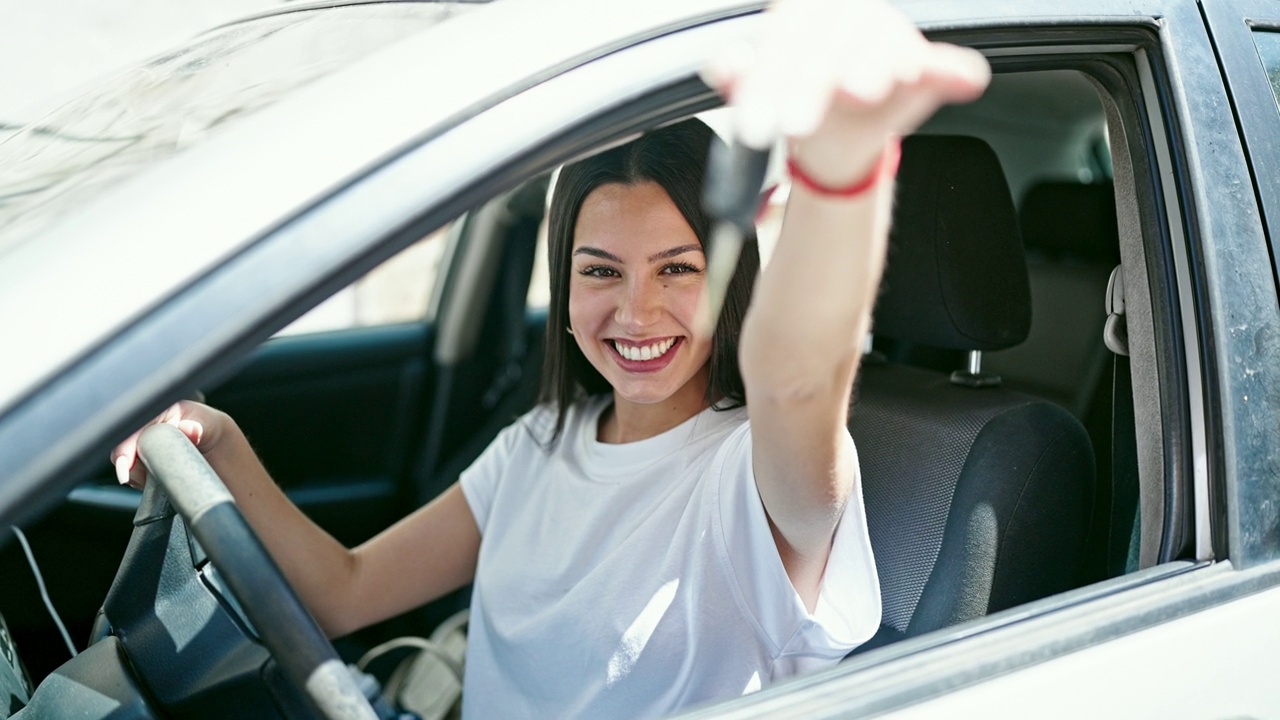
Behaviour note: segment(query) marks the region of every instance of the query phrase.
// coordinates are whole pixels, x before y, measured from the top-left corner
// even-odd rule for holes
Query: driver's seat
[[[863,362],[849,428],[858,446],[869,529],[882,589],[882,628],[861,650],[942,628],[1079,585],[1095,482],[1094,456],[1088,436],[1076,418],[1057,404],[1001,388],[997,378],[957,370],[951,373],[891,362],[872,354]],[[915,136],[904,141],[888,264],[874,318],[876,340],[891,339],[901,347],[941,349],[963,359],[964,353],[1009,348],[1025,339],[1030,323],[1030,299],[1025,258],[1009,190],[995,153],[981,140],[965,137]]]

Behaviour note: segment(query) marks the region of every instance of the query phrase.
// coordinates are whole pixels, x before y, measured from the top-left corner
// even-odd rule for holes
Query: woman
[[[467,716],[639,717],[667,713],[702,701],[740,694],[807,668],[833,664],[878,627],[879,598],[857,483],[857,458],[845,425],[849,396],[884,258],[898,136],[910,131],[942,103],[974,98],[989,80],[986,62],[972,51],[926,42],[905,18],[877,2],[795,0],[772,7],[758,46],[727,55],[705,75],[736,106],[737,137],[758,147],[780,134],[790,138],[791,199],[777,248],[747,307],[756,260],[749,254],[739,268],[717,336],[709,338],[694,320],[704,283],[706,222],[697,195],[710,133],[700,123],[682,123],[564,169],[557,184],[551,210],[553,288],[543,405],[503,432],[457,483],[425,507],[355,550],[346,550],[303,516],[275,486],[231,418],[207,406],[182,402],[157,419],[181,427],[225,480],[246,516],[325,631],[334,637],[400,613],[475,580],[464,708]],[[117,448],[112,457],[122,482],[143,483],[134,436]]]

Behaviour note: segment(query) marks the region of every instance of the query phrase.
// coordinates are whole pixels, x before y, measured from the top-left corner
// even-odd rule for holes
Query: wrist
[[[892,136],[885,141],[879,153],[860,174],[852,176],[841,175],[837,178],[832,178],[832,173],[820,174],[813,172],[792,153],[787,157],[787,169],[792,181],[793,189],[798,186],[817,196],[837,200],[846,200],[858,198],[878,186],[885,180],[896,176],[901,154],[901,140],[896,136]]]

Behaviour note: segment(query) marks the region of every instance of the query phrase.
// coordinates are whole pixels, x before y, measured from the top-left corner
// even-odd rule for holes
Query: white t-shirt
[[[752,474],[750,429],[745,408],[723,412],[707,411],[656,437],[629,444],[605,444],[596,440],[598,417],[612,399],[603,395],[572,409],[560,440],[548,451],[545,446],[556,416],[543,406],[504,430],[459,480],[482,536],[472,600],[464,698],[465,718],[621,718],[662,716],[699,703],[745,694],[799,672],[829,667],[876,632],[880,619],[880,595],[858,482],[838,526],[815,613],[808,613],[781,564]]]

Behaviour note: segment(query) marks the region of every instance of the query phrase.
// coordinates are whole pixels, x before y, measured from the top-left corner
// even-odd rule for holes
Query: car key
[[[736,141],[732,145],[716,142],[711,146],[704,185],[703,203],[714,222],[707,255],[707,270],[704,291],[699,303],[695,325],[708,336],[713,334],[721,313],[729,285],[733,277],[745,239],[752,235],[761,200],[760,194],[770,159],[770,149],[756,150]]]

